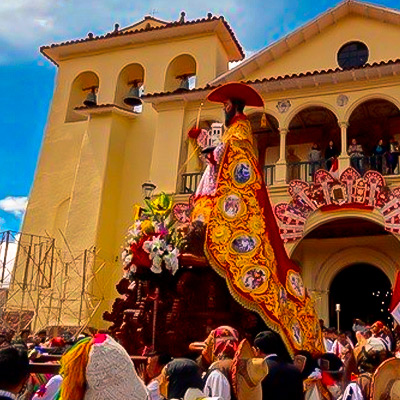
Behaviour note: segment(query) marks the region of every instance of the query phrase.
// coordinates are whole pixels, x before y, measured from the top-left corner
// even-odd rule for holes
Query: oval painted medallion
[[[257,241],[254,237],[247,235],[241,235],[237,237],[232,241],[232,248],[237,252],[242,254],[250,252],[256,247]]]

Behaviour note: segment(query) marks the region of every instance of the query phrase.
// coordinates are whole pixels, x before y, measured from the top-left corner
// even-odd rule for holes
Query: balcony
[[[383,158],[378,158],[374,156],[365,156],[360,158],[354,158],[350,159],[350,165],[357,170],[362,175],[369,170],[376,170],[389,179],[389,181],[396,181],[400,180],[400,168],[397,164],[396,168],[391,168]],[[330,170],[332,164],[324,160],[322,160],[318,162],[302,161],[294,163],[287,163],[287,182],[297,179],[307,182],[312,182],[314,173],[320,169]],[[181,176],[181,186],[179,194],[191,194],[195,193],[201,179],[203,172],[194,172],[192,173],[183,173]],[[275,165],[266,165],[264,168],[264,179],[267,186],[274,186]]]
[[[181,176],[181,186],[179,194],[191,194],[195,193],[201,179],[203,172],[194,172],[192,173],[183,173]],[[264,179],[267,186],[272,186],[274,183],[274,175],[275,165],[268,165],[264,167]]]
[[[361,157],[356,157],[350,158],[350,165],[362,175],[369,170],[373,170],[377,171],[383,175],[389,177],[400,176],[400,169],[398,165],[392,166],[388,164],[383,156],[365,156]],[[312,182],[314,173],[320,169],[330,170],[332,164],[325,160],[322,160],[318,162],[301,161],[294,163],[287,163],[287,181],[290,182],[291,180],[298,179],[308,182]]]

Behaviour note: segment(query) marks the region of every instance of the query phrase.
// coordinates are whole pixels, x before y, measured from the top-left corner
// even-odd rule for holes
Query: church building
[[[150,182],[155,185],[154,193],[172,194],[175,202],[187,202],[196,189],[204,167],[187,135],[190,128],[219,129],[224,120],[222,107],[204,100],[213,87],[232,81],[245,82],[257,90],[265,101],[265,110],[245,108],[252,125],[260,163],[264,169],[265,180],[288,254],[300,265],[305,285],[315,300],[317,310],[326,325],[336,326],[336,304],[341,306],[341,325],[351,328],[352,318],[388,320],[388,297],[400,264],[400,172],[398,163],[400,134],[400,11],[353,0],[345,0],[289,34],[245,59],[243,49],[228,22],[221,16],[209,15],[189,22],[183,12],[179,21],[167,22],[148,16],[134,25],[105,34],[41,47],[41,53],[59,69],[39,161],[22,229],[26,233],[54,238],[59,250],[70,257],[66,292],[75,290],[78,295],[68,298],[69,315],[62,320],[65,325],[75,325],[74,314],[87,313],[88,325],[100,328],[109,325],[101,318],[117,296],[115,285],[121,277],[121,246],[131,222],[134,203],[143,204],[142,185]],[[82,273],[73,261],[88,248],[96,254],[96,276],[82,285]],[[55,324],[47,310],[56,304],[41,294],[44,304],[35,328]],[[23,300],[25,309],[33,308],[40,294],[32,293]],[[92,299],[82,304],[78,293],[90,287]],[[14,282],[24,279],[24,267],[14,270]],[[338,181],[330,194],[325,189],[333,176]],[[66,283],[66,276],[54,275],[51,279]],[[330,147],[335,157],[325,157]],[[91,308],[93,299],[102,299]],[[17,293],[13,301],[22,301]]]

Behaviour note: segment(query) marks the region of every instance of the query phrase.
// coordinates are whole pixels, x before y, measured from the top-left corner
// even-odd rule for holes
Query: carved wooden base
[[[198,266],[191,260],[192,267],[184,267],[173,277],[167,273],[158,275],[152,274],[146,279],[137,279],[132,283],[127,279],[122,279],[117,285],[117,289],[122,297],[115,300],[111,312],[105,312],[103,318],[111,323],[110,332],[115,336],[131,355],[140,355],[145,351],[155,350],[168,352],[175,356],[189,355],[188,345],[195,341],[204,340],[212,329],[222,325],[231,325],[240,331],[242,336],[251,339],[261,330],[266,327],[258,315],[247,310],[234,301],[227,288],[225,281],[209,266],[204,266],[204,260],[200,260]],[[159,296],[155,295],[159,288]]]

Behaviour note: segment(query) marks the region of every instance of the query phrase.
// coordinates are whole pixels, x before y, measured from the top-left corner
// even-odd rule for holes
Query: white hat
[[[146,400],[148,395],[144,384],[137,374],[133,363],[125,349],[109,336],[101,343],[94,343],[89,354],[89,360],[86,369],[86,376],[87,386],[84,400]]]

